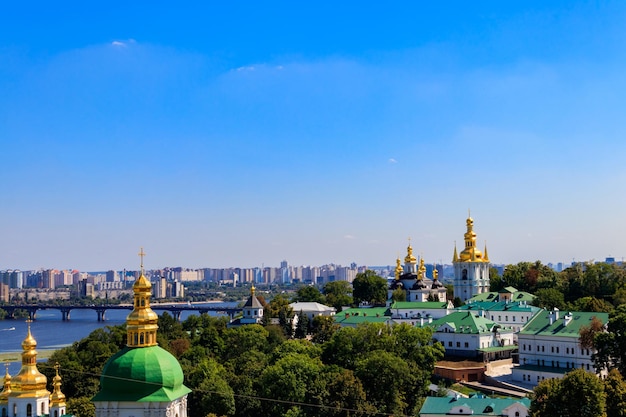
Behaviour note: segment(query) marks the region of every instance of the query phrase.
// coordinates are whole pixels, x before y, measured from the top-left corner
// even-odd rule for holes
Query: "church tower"
[[[490,263],[488,258],[486,244],[484,254],[476,247],[476,234],[473,229],[473,219],[469,216],[466,221],[467,230],[464,236],[464,248],[459,255],[455,244],[453,257],[454,273],[454,296],[459,298],[464,302],[478,294],[484,293],[489,291],[489,271]]]
[[[92,400],[96,409],[96,417],[187,417],[187,395],[190,391],[183,383],[183,374],[182,369],[176,358],[157,344],[158,315],[150,308],[151,283],[144,275],[143,262],[144,252],[141,248],[141,274],[133,286],[134,298],[134,308],[127,318],[127,345],[108,360],[104,367],[100,382],[100,390]]]
[[[22,365],[20,371],[16,376],[12,377],[8,374],[8,367],[5,377],[5,382],[3,390],[0,394],[0,405],[2,416],[15,417],[32,417],[45,415],[49,414],[50,400],[50,392],[46,390],[47,380],[45,375],[41,374],[37,368],[37,353],[36,349],[37,343],[31,333],[30,326],[30,321],[28,321],[28,330],[27,335],[22,344]]]

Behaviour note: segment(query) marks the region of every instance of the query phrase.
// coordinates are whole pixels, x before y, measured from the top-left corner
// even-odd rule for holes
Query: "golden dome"
[[[464,235],[465,246],[459,257],[459,262],[488,262],[488,260],[476,246],[476,234],[473,230],[473,219],[469,216],[466,221],[467,229],[466,233]],[[456,247],[455,250],[456,253]]]
[[[40,373],[37,367],[37,352],[35,349],[37,344],[30,330],[30,322],[28,322],[28,332],[26,337],[22,344],[23,349],[22,358],[22,366],[18,374],[11,380],[12,386],[12,390],[9,396],[14,397],[39,397],[43,395],[49,395],[49,392],[46,390],[47,380],[46,376]]]
[[[3,389],[0,393],[0,404],[4,403],[5,404],[7,403],[9,395],[11,392],[11,382],[12,378],[8,371],[9,365],[8,361],[5,365],[6,369],[4,379],[4,384]]]
[[[404,260],[405,260],[405,263],[415,263],[417,260],[415,256],[413,254],[413,249],[410,243],[410,238],[409,240],[409,244],[407,248],[407,255]]]
[[[395,279],[398,280],[399,280],[400,276],[402,275],[403,269],[401,265],[401,261],[399,257],[398,257],[396,261],[395,274]]]
[[[145,347],[157,345],[156,337],[158,326],[158,316],[150,307],[151,285],[150,281],[145,277],[143,267],[143,257],[145,254],[142,247],[139,255],[141,258],[141,274],[133,286],[134,298],[134,309],[127,317],[126,321],[127,325],[127,346],[132,347]]]
[[[51,406],[62,406],[65,402],[66,397],[61,391],[61,378],[59,374],[59,366],[58,361],[55,365],[56,374],[53,380],[53,392],[50,397]]]

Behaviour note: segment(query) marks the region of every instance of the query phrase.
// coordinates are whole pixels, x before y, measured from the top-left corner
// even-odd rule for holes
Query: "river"
[[[37,318],[31,325],[31,331],[37,342],[37,349],[57,349],[69,345],[87,336],[94,330],[106,326],[123,324],[130,310],[106,310],[106,321],[97,322],[97,313],[93,310],[72,310],[70,321],[61,321],[61,311],[52,309],[50,310],[38,310]],[[27,333],[27,325],[25,319],[12,320],[0,320],[0,353],[22,351],[21,344]],[[207,306],[219,306],[236,307],[238,302],[221,303],[193,304],[198,307]],[[12,376],[19,371],[21,365],[19,361],[10,363],[9,371]],[[199,313],[192,311],[182,311],[180,320],[184,320],[190,315]],[[212,315],[220,315],[215,312],[208,312]],[[4,374],[4,368],[0,371]]]

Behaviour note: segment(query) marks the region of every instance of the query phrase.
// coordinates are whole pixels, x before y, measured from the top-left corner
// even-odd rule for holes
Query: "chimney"
[[[564,326],[566,326],[571,322],[573,317],[571,313],[572,312],[568,312],[563,318],[563,322]]]
[[[554,316],[555,314],[554,318],[555,322],[557,320],[559,320],[559,309],[555,307],[553,311],[554,311]]]

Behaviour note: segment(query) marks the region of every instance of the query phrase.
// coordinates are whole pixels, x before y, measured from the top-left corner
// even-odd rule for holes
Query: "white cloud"
[[[356,237],[352,235],[347,234],[349,235],[344,235],[344,239],[356,239]]]
[[[389,158],[388,162],[392,164],[398,163],[397,162],[397,160],[393,158]]]

